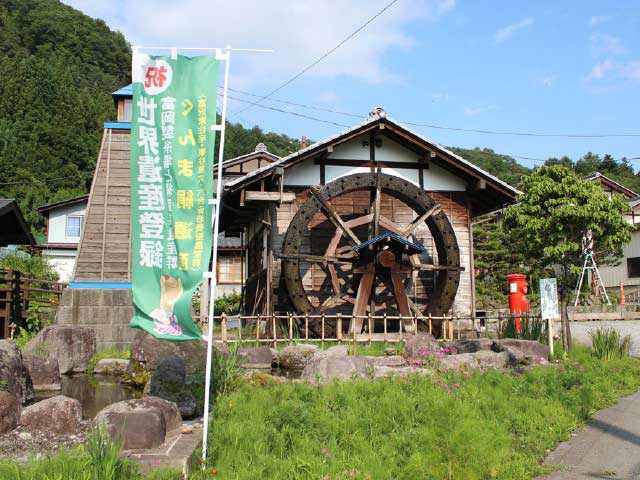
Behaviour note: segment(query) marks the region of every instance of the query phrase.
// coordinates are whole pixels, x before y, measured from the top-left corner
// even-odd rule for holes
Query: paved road
[[[640,391],[630,396],[623,398],[614,406],[596,413],[591,422],[571,440],[563,443],[545,459],[545,465],[562,465],[570,468],[539,478],[539,480],[592,480],[597,479],[636,480],[640,479]]]
[[[640,321],[636,320],[626,320],[624,321],[599,321],[577,322],[571,322],[570,324],[573,342],[580,344],[591,346],[591,340],[589,332],[598,328],[603,327],[615,328],[623,335],[632,335],[631,356],[640,357]],[[555,328],[557,333],[559,333],[560,324],[557,324]]]

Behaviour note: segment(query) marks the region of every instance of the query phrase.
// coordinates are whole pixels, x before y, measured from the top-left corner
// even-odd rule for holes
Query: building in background
[[[34,237],[31,233],[20,209],[15,199],[0,199],[0,247],[6,247],[9,245],[31,245],[35,243]]]
[[[599,269],[603,282],[609,293],[618,296],[619,286],[623,283],[626,294],[634,294],[640,291],[640,231],[637,227],[632,233],[631,241],[624,247],[622,259],[616,265],[600,265]],[[628,212],[622,213],[625,219],[634,226],[640,223],[640,197],[637,193],[600,173],[597,172],[585,178],[590,181],[598,182],[604,191],[611,199],[613,195],[622,195],[629,208]]]
[[[46,241],[36,246],[42,251],[42,255],[48,258],[54,269],[58,273],[60,281],[67,282],[71,279],[77,256],[79,243],[87,207],[88,195],[78,197],[53,203],[39,207],[36,210],[46,217]]]

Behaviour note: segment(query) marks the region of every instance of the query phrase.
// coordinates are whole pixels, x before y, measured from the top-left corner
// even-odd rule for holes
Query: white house
[[[47,218],[46,242],[38,245],[44,256],[48,257],[60,277],[60,281],[66,282],[71,279],[76,260],[78,248],[88,200],[88,195],[82,196],[57,202],[36,208],[36,210]]]
[[[600,272],[603,282],[610,294],[617,294],[620,283],[624,283],[625,293],[632,293],[640,290],[640,229],[636,229],[632,233],[631,241],[623,248],[623,256],[617,265],[600,265]],[[600,173],[596,172],[585,179],[598,182],[604,191],[608,194],[610,198],[614,195],[622,195],[631,210],[623,215],[626,221],[633,225],[640,225],[640,196],[635,192]]]

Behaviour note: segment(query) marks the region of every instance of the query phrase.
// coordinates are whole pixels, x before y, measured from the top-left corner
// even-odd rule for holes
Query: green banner
[[[211,206],[208,202],[213,196],[213,166],[215,133],[209,128],[216,123],[216,95],[219,63],[212,57],[152,56],[133,53],[133,93],[131,143],[131,233],[134,315],[129,326],[142,329],[159,338],[175,341],[199,339],[203,336],[191,318],[191,299],[209,266],[212,245]]]

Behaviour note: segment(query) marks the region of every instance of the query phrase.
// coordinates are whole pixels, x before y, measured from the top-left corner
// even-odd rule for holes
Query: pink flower
[[[321,454],[325,456],[326,457],[331,457],[331,455],[329,451],[327,450],[329,449],[324,448],[321,450]]]
[[[455,383],[453,383],[452,386],[454,388],[458,388],[459,386],[459,384]]]

